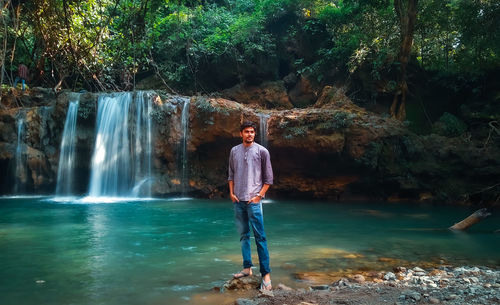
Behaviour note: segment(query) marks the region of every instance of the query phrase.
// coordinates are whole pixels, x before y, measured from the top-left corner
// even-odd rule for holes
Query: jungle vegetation
[[[320,87],[326,84],[341,83],[349,88],[348,94],[355,102],[365,105],[377,104],[385,106],[390,114],[402,120],[406,118],[406,108],[424,104],[453,113],[463,104],[478,101],[499,102],[498,81],[494,79],[500,69],[500,2],[496,0],[204,0],[1,0],[0,60],[2,84],[12,85],[18,63],[25,63],[31,71],[30,85],[77,90],[103,91],[108,90],[132,90],[141,81],[149,82],[151,87],[164,88],[174,93],[192,94],[216,92],[239,84],[258,85],[265,81],[280,80],[291,74],[306,77]],[[432,110],[421,107],[428,120],[437,120]]]

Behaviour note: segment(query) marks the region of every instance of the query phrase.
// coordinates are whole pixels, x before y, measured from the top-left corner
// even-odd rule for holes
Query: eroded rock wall
[[[495,201],[496,188],[480,191],[495,183],[500,167],[498,144],[491,144],[486,148],[462,137],[448,138],[436,135],[418,136],[408,131],[403,123],[367,111],[353,104],[344,94],[342,88],[325,87],[312,107],[297,109],[268,109],[252,104],[242,104],[222,98],[201,96],[189,97],[174,96],[158,92],[150,94],[154,102],[152,116],[154,133],[153,140],[153,196],[173,196],[183,194],[208,198],[227,197],[227,162],[231,147],[240,143],[239,126],[245,119],[258,123],[263,114],[267,117],[267,139],[276,179],[268,195],[275,198],[360,199],[395,200],[427,200],[444,203]],[[25,186],[28,193],[54,193],[61,140],[70,92],[65,92],[56,95],[42,89],[34,91],[36,102],[23,96],[25,107],[21,107],[11,100],[3,103],[8,106],[0,111],[0,146],[1,194],[11,194],[15,181],[15,158],[17,143],[17,118],[24,116],[26,123],[25,141],[28,176]],[[88,188],[92,152],[95,139],[95,119],[98,94],[82,93],[77,123],[76,178],[79,193],[84,194]],[[189,103],[189,113],[187,151],[187,185],[182,185],[182,110],[185,103]]]

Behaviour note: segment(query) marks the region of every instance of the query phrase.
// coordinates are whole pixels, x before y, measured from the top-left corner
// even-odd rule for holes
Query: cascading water
[[[25,191],[25,187],[27,180],[27,176],[26,151],[26,146],[24,142],[24,133],[25,125],[24,118],[21,117],[17,119],[17,142],[15,158],[16,163],[15,174],[14,194],[19,194]]]
[[[151,124],[151,114],[152,102],[147,93],[141,92],[135,92],[135,99],[133,93],[126,92],[101,95],[98,100],[98,109],[96,127],[96,137],[94,150],[92,158],[89,197],[126,197],[151,196],[151,149],[152,145]]]
[[[258,113],[259,120],[260,118],[259,131],[260,135],[259,136],[261,145],[267,148],[268,144],[267,131],[267,122],[270,116],[266,114],[261,114],[263,113],[259,114]]]
[[[181,168],[182,178],[181,183],[182,191],[182,195],[186,195],[187,191],[188,181],[188,175],[187,171],[188,167],[187,150],[188,130],[189,120],[189,99],[184,99],[181,117],[182,136],[181,146],[182,144],[181,151]]]
[[[151,104],[151,99],[147,93],[141,92],[137,92],[135,100],[136,111],[135,114],[136,120],[135,131],[135,148],[132,152],[134,156],[135,171],[134,176],[134,186],[132,190],[132,196],[136,197],[141,196],[151,197],[151,165],[152,143],[152,137],[151,126],[152,122],[150,118]]]
[[[60,152],[56,190],[56,196],[69,196],[73,194],[73,180],[75,161],[76,128],[77,117],[79,102],[79,95],[69,97],[70,101],[66,117],[62,139],[60,148]]]

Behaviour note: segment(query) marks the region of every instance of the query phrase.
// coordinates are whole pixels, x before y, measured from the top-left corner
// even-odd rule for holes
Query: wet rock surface
[[[262,305],[293,304],[392,304],[400,305],[413,304],[448,304],[452,305],[467,304],[500,304],[500,270],[483,267],[466,267],[443,267],[439,269],[425,270],[419,267],[399,269],[397,273],[398,279],[391,276],[379,282],[368,281],[360,283],[355,280],[355,276],[350,279],[344,278],[327,285],[319,285],[311,286],[307,289],[291,289],[283,285],[278,285],[273,297],[260,295],[252,299],[240,299],[234,304],[258,304]],[[383,277],[389,274],[394,272],[384,272]]]

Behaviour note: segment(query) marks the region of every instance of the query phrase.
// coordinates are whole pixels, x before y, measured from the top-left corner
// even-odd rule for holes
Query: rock
[[[434,270],[430,271],[428,275],[431,276],[443,276],[447,275],[446,271],[437,269],[432,269]]]
[[[310,286],[310,289],[313,290],[328,290],[329,288],[329,286],[327,285],[313,285],[315,286]]]
[[[247,86],[237,85],[229,89],[222,91],[222,96],[225,98],[231,99],[243,104],[254,104],[264,108],[291,109],[293,106],[288,95],[283,81],[276,81],[274,82],[266,82],[258,86]]]
[[[420,293],[416,292],[414,292],[409,295],[410,299],[412,299],[416,301],[416,302],[420,301],[421,297]]]
[[[403,272],[403,273],[407,271],[407,268],[405,267],[399,266],[401,267],[397,267],[393,268],[393,271],[396,273]]]
[[[235,302],[235,305],[257,305],[258,303],[253,301],[249,299],[242,298],[238,298]]]
[[[297,82],[297,76],[294,74],[296,73],[290,73],[284,77],[283,80],[285,87],[288,89],[292,88]]]
[[[417,272],[421,272],[425,273],[425,270],[419,267],[414,267],[412,270],[416,273]]]
[[[238,279],[232,279],[226,282],[223,286],[223,290],[250,290],[260,288],[261,278],[254,275],[251,276],[245,277]]]
[[[396,280],[396,276],[395,274],[391,272],[387,272],[384,276],[383,279],[387,281],[392,281]]]
[[[352,103],[345,94],[345,89],[339,87],[325,86],[322,90],[319,97],[313,107],[340,107],[346,104]]]
[[[338,287],[336,286],[341,287],[350,287],[351,285],[348,280],[349,279],[343,278],[331,284],[331,286]]]
[[[459,296],[455,294],[451,294],[447,296],[444,298],[447,300],[454,300],[459,298]]]
[[[285,285],[286,284],[279,283],[277,287],[278,290],[289,291],[293,291],[293,289],[292,288]]]
[[[273,291],[269,290],[261,289],[258,291],[260,292],[260,296],[270,297],[273,298],[274,296],[274,295]]]
[[[302,75],[295,85],[288,93],[289,98],[294,107],[303,108],[314,104],[317,100],[317,94],[313,88],[313,86],[309,79],[303,76]]]
[[[357,274],[355,275],[351,278],[354,282],[359,283],[360,283],[360,284],[365,282],[365,278],[364,276],[360,274]]]
[[[428,299],[429,303],[434,304],[439,304],[440,302],[440,300],[436,298],[432,297],[431,297]]]

